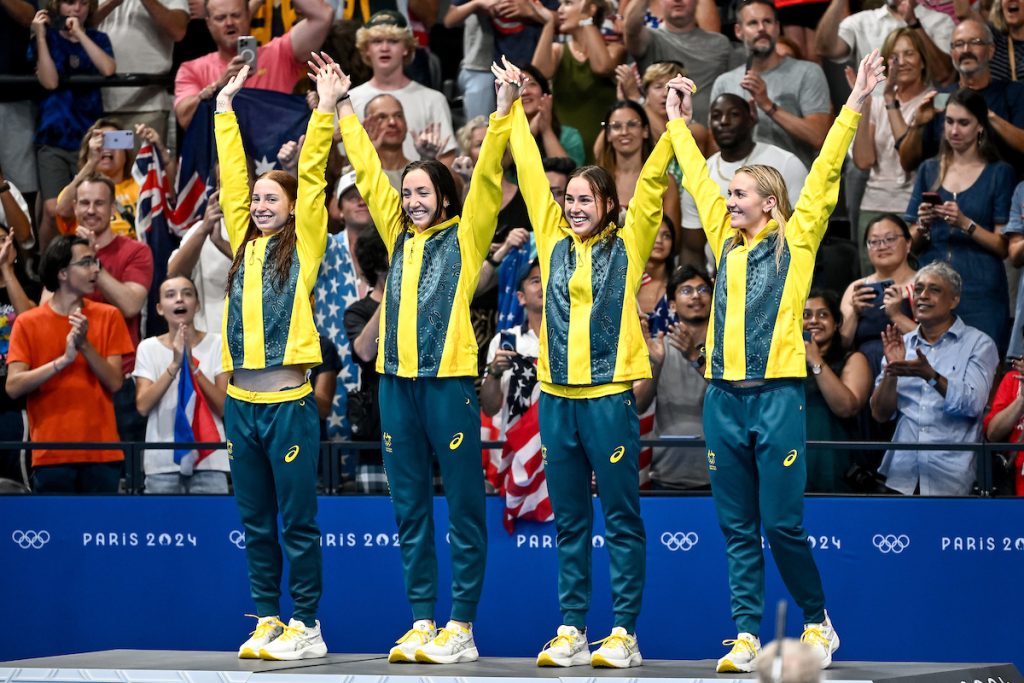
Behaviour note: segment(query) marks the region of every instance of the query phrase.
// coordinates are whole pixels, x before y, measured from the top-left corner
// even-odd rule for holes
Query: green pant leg
[[[806,478],[806,432],[804,387],[800,381],[777,381],[765,386],[757,397],[751,414],[756,416],[756,455],[760,484],[760,513],[767,540],[783,581],[799,607],[803,610],[805,623],[819,623],[824,620],[825,599],[820,575],[807,540],[807,533],[803,525]]]
[[[482,452],[480,410],[472,378],[438,378],[417,380],[417,398],[431,444],[439,462],[447,501],[452,572],[452,620],[474,622],[483,585],[487,552],[486,507],[485,485],[480,458]]]
[[[437,562],[434,535],[432,454],[418,409],[415,392],[418,381],[382,374],[379,387],[379,403],[381,412],[382,452],[398,529],[405,584],[414,619],[433,619],[437,595]]]
[[[310,393],[301,398],[285,402],[256,405],[256,412],[266,450],[273,473],[278,505],[282,520],[282,544],[289,563],[289,588],[294,604],[293,618],[311,627],[315,625],[322,589],[322,553],[317,515],[317,481],[319,457],[319,418],[314,395]]]
[[[719,523],[725,537],[732,617],[739,631],[758,635],[763,612],[764,596],[764,560],[761,542],[758,497],[758,475],[751,442],[752,438],[747,424],[750,389],[738,390],[712,383],[707,388],[704,404],[704,430],[707,446],[711,488]]]
[[[639,486],[639,463],[640,441],[639,421],[633,391],[592,399],[578,399],[578,430],[589,461],[596,475],[598,491],[605,520],[605,534],[610,566],[614,626],[621,626],[629,633],[635,633],[645,584],[646,538],[640,507]]]
[[[257,427],[256,406],[229,396],[225,399],[224,422],[234,494],[245,533],[245,552],[251,593],[259,617],[280,615],[279,601],[283,559],[278,541],[277,502],[272,469],[261,444]]]
[[[558,581],[559,602],[564,624],[585,630],[591,595],[593,510],[591,487],[592,470],[579,438],[576,414],[577,401],[548,394],[542,392],[539,399],[538,414],[548,492],[552,507],[557,535]]]

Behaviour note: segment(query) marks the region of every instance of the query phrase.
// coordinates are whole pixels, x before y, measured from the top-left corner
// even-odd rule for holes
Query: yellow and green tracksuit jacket
[[[470,317],[470,305],[496,226],[501,199],[501,159],[508,139],[510,118],[492,115],[461,215],[420,232],[403,226],[402,200],[384,173],[373,145],[355,115],[343,117],[339,123],[348,157],[356,171],[356,184],[368,207],[378,231],[388,249],[390,264],[382,306],[376,371],[401,377],[476,377],[478,348]]]
[[[244,247],[244,257],[225,302],[223,363],[225,371],[295,365],[311,369],[322,362],[318,337],[310,301],[326,246],[327,226],[325,170],[333,133],[333,115],[312,111],[298,165],[298,187],[295,208],[296,243],[289,276],[284,288],[277,290],[272,257],[279,242],[277,235],[253,239],[243,243],[250,221],[250,188],[245,154],[235,114],[231,112],[215,114],[215,130],[221,177],[220,202],[233,253]]]
[[[860,115],[845,106],[828,134],[821,151],[810,170],[791,218],[786,222],[781,260],[776,262],[776,247],[780,232],[774,219],[752,240],[733,226],[718,185],[710,178],[707,165],[683,120],[670,121],[667,128],[684,176],[684,185],[694,198],[702,224],[718,267],[707,339],[707,378],[731,381],[806,377],[806,367],[802,315],[811,284],[816,254],[837,201],[843,161],[854,135]]]
[[[542,161],[520,101],[512,109],[511,147],[518,171],[519,183],[535,233],[544,291],[544,309],[541,329],[538,377],[546,393],[569,398],[594,398],[628,390],[633,380],[652,377],[646,342],[640,324],[636,294],[663,217],[662,198],[668,184],[667,167],[673,156],[669,138],[663,135],[644,166],[622,227],[611,224],[598,234],[582,240],[572,231],[564,217],[562,208],[555,202],[542,167]]]

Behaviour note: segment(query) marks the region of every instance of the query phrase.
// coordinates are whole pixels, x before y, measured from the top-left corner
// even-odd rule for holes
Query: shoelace
[[[428,642],[430,639],[430,632],[413,628],[406,632],[401,638],[396,641],[396,644],[401,644],[413,638],[417,638],[422,643]]]
[[[267,636],[274,628],[279,627],[285,629],[289,628],[276,617],[258,623],[256,629],[249,634],[256,638],[262,638]],[[244,616],[260,619],[260,617],[251,614],[247,614]]]
[[[756,656],[758,653],[753,642],[747,639],[730,639],[722,641],[722,644],[728,646],[732,645],[732,652],[745,649],[749,651],[751,655]]]
[[[564,645],[571,650],[577,634],[562,634],[556,635],[556,637],[548,641],[542,649],[545,650],[562,645]]]
[[[437,635],[433,641],[438,645],[443,645],[447,643],[449,639],[460,634],[458,629],[446,627],[438,630]]]
[[[598,645],[602,647],[606,646],[610,648],[617,646],[622,646],[628,648],[632,647],[632,646],[635,641],[632,637],[626,634],[621,634],[613,633],[605,638],[597,641],[591,642],[590,645]]]
[[[824,627],[821,625],[808,625],[805,629],[800,639],[801,642],[812,646],[819,645],[823,647],[826,651],[830,648],[830,643],[829,639],[824,633]]]
[[[283,642],[288,642],[292,640],[306,635],[306,631],[305,628],[293,627],[279,622],[283,629],[283,634],[277,639]]]

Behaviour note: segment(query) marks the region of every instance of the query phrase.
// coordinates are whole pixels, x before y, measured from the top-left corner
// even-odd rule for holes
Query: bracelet
[[[58,359],[54,359],[52,362],[55,374],[59,374],[62,370],[63,369],[58,367],[57,362]]]
[[[767,117],[772,118],[777,111],[778,107],[777,103],[773,102],[772,105],[765,113]]]
[[[492,377],[496,378],[501,376],[501,372],[495,370],[492,363],[492,365],[488,365],[487,370],[487,374]]]
[[[343,101],[351,99],[350,94],[346,93],[346,94],[337,100],[335,106],[339,105]]]
[[[502,261],[498,261],[493,258],[493,254],[489,254],[485,257],[485,261],[490,264],[497,270],[500,266]]]
[[[178,369],[172,373],[171,370],[171,365],[169,365],[166,369],[167,374],[173,379],[177,375],[179,370],[180,370],[180,365]]]
[[[1,185],[0,183],[0,194],[2,194],[9,191],[11,187],[9,182],[4,181]]]
[[[895,100],[891,103],[886,103],[884,106],[886,110],[892,110],[899,111],[901,106],[899,100]]]

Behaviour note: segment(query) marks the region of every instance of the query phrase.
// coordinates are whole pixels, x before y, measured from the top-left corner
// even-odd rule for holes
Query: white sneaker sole
[[[427,653],[421,648],[417,649],[415,655],[416,662],[426,663],[441,664],[467,663],[477,661],[479,657],[477,648],[473,647],[461,651],[453,655],[431,655]]]
[[[639,652],[634,653],[625,659],[609,659],[595,651],[591,657],[590,662],[593,667],[614,668],[628,668],[642,665],[642,658]]]
[[[833,654],[838,650],[840,643],[839,636],[833,632],[833,639],[830,645],[830,651],[822,661],[821,667],[823,670],[829,668],[833,662]]]
[[[567,667],[587,665],[591,663],[591,653],[587,650],[582,650],[569,657],[560,656],[546,651],[541,652],[537,658],[537,666],[542,667]]]
[[[260,659],[272,661],[294,661],[317,658],[321,658],[327,656],[327,646],[322,643],[298,650],[285,652],[270,652],[266,648],[262,648],[259,653]]]

